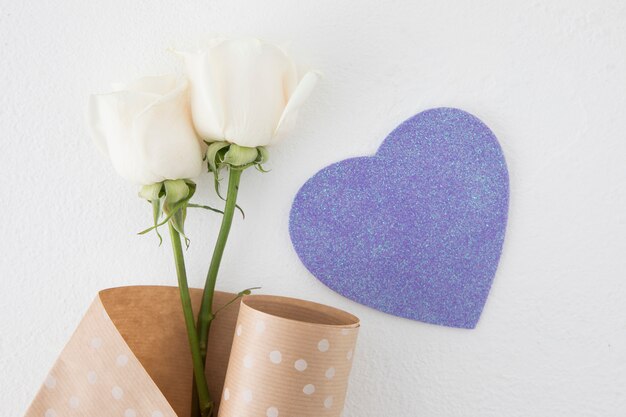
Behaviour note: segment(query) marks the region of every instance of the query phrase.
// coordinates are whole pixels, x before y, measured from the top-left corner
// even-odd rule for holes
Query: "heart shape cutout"
[[[463,328],[475,328],[484,306],[501,256],[508,214],[509,182],[505,159],[495,135],[476,117],[460,109],[436,108],[419,113],[401,124],[387,137],[374,156],[346,159],[324,168],[307,181],[296,195],[290,214],[290,233],[294,248],[309,271],[331,289],[355,301],[393,315],[435,324]]]

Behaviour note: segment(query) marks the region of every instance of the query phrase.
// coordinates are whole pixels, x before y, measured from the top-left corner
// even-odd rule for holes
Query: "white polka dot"
[[[281,363],[282,359],[282,355],[281,352],[276,350],[277,351],[274,351],[270,352],[269,357],[271,362],[275,364],[277,364]]]
[[[55,410],[51,408],[45,411],[44,417],[57,417],[57,414]]]
[[[333,398],[332,396],[328,396],[324,401],[324,404],[325,408],[331,408],[333,403]]]
[[[328,351],[328,350],[330,346],[329,342],[327,339],[323,339],[319,341],[318,346],[319,351],[324,352]]]
[[[253,364],[253,359],[252,355],[248,354],[244,357],[243,361],[244,367],[249,369],[252,368]]]
[[[242,332],[242,325],[238,325],[236,329],[236,334],[237,336],[241,336]]]
[[[96,372],[94,371],[89,371],[87,375],[87,379],[90,384],[94,384],[96,383],[98,378]]]
[[[277,417],[279,416],[279,412],[277,408],[275,407],[269,407],[266,412],[266,416],[269,417]]]
[[[127,355],[122,354],[116,357],[116,364],[118,367],[122,367],[126,365],[127,364],[129,359]]]
[[[331,367],[326,370],[325,375],[327,379],[332,379],[335,375],[335,368],[333,367]]]
[[[300,359],[296,361],[295,361],[294,365],[296,370],[300,371],[301,372],[307,369],[308,364],[307,363],[304,359]]]
[[[228,388],[225,388],[223,394],[223,396],[224,400],[228,401],[230,398],[230,392]]]
[[[151,413],[151,417],[163,417],[163,413],[161,411],[157,410],[156,410]]]
[[[134,409],[128,408],[130,409],[126,409],[124,413],[124,417],[136,417],[137,415],[136,411]]]
[[[95,349],[99,349],[102,345],[102,339],[98,337],[93,337],[90,342],[90,346]]]
[[[242,395],[244,402],[249,403],[251,402],[253,398],[252,391],[249,389],[245,389],[242,393]]]
[[[77,409],[78,408],[80,404],[80,400],[78,397],[74,396],[71,396],[69,400],[69,404],[70,408],[75,409]]]
[[[50,376],[49,374],[44,383],[47,388],[49,389],[53,389],[55,388],[57,383],[56,378],[54,378],[51,374]]]
[[[349,329],[342,329],[341,332],[342,335],[348,335],[350,333]]]
[[[265,332],[266,326],[265,322],[261,321],[258,321],[255,326],[256,331],[259,333]]]
[[[114,387],[113,387],[111,392],[114,399],[119,400],[123,398],[124,393],[121,387],[117,386],[116,386]]]
[[[353,351],[351,350],[349,351],[348,351],[346,356],[348,360],[351,360],[353,355]]]
[[[313,394],[315,391],[315,386],[312,384],[308,384],[304,386],[303,390],[304,394],[309,395]]]

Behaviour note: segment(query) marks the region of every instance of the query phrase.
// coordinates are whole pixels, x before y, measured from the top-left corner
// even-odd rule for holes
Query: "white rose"
[[[252,38],[230,40],[218,39],[211,41],[209,46],[192,53],[182,52],[191,86],[191,105],[194,124],[199,134],[207,141],[225,141],[248,147],[272,145],[294,126],[298,111],[315,86],[318,76],[314,71],[307,72],[300,80],[294,62],[277,46]]]
[[[193,127],[189,105],[188,90],[188,81],[173,75],[145,77],[123,86],[114,85],[115,92],[106,94],[92,95],[89,102],[88,113],[88,124],[97,145],[110,158],[115,169],[123,177],[133,182],[144,185],[156,183],[169,179],[185,179],[197,177],[203,169],[202,144]]]

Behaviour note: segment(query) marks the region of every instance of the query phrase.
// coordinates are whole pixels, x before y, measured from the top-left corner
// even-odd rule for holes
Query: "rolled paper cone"
[[[335,308],[307,301],[284,297],[261,295],[252,295],[244,298],[241,304],[218,417],[339,417],[343,409],[359,326],[359,318]]]
[[[133,286],[104,290],[99,293],[50,372],[45,382],[26,413],[26,417],[88,416],[93,417],[188,417],[190,412],[193,373],[189,346],[177,287]],[[239,301],[221,311],[211,326],[206,373],[212,398],[219,404],[239,308]],[[219,308],[234,298],[234,294],[216,292],[214,305]],[[199,308],[202,290],[192,289],[191,294],[194,307]]]

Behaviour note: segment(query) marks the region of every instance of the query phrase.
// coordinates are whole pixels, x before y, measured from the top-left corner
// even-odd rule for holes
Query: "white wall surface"
[[[190,44],[199,36],[214,33],[258,36],[287,45],[302,65],[320,69],[326,75],[302,114],[292,139],[271,149],[271,173],[245,172],[239,201],[248,214],[245,222],[237,218],[224,261],[219,288],[233,291],[261,284],[264,292],[308,298],[344,308],[362,317],[363,324],[345,416],[493,417],[626,416],[626,5],[623,1],[379,0],[84,1],[0,0],[0,133],[0,214],[0,417],[21,416],[98,289],[131,284],[173,284],[176,280],[168,246],[158,247],[154,237],[134,234],[151,223],[148,205],[136,197],[136,188],[118,177],[89,140],[83,118],[88,93],[107,91],[109,81],[125,81],[144,74],[157,74],[179,69],[179,61],[165,49]],[[438,327],[389,316],[348,301],[323,286],[300,264],[288,237],[288,214],[293,196],[306,179],[327,164],[351,156],[373,154],[388,132],[407,117],[434,106],[457,106],[475,114],[489,125],[501,141],[512,174],[510,219],[499,271],[478,327],[471,331]],[[195,212],[187,223],[193,243],[187,255],[191,284],[201,287],[219,217]],[[199,199],[211,201],[210,180],[201,179]]]

